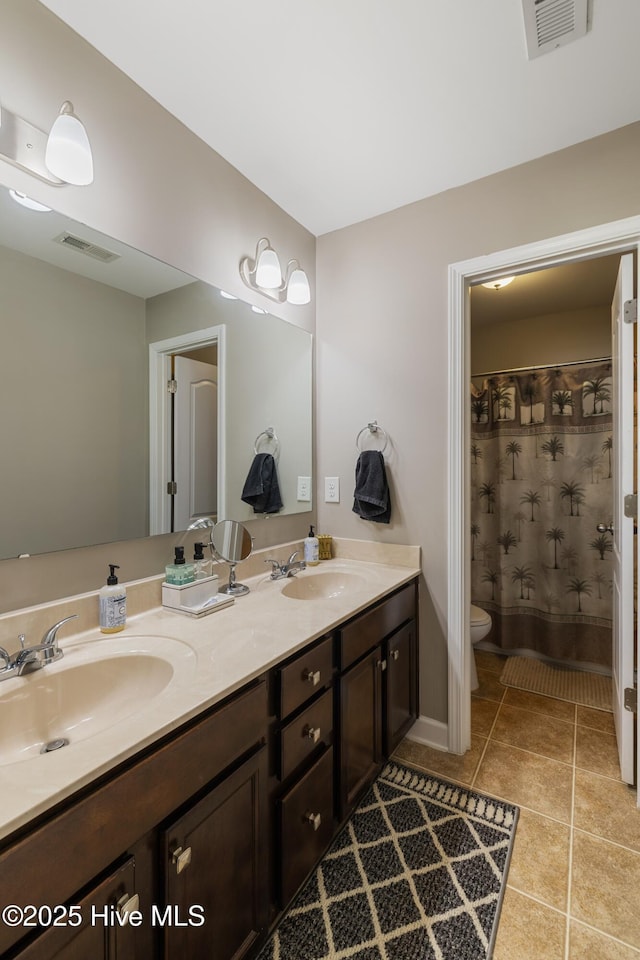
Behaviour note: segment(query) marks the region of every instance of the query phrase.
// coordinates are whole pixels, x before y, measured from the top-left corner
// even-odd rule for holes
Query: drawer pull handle
[[[314,686],[320,684],[321,674],[319,670],[315,671],[308,669],[303,672],[303,680],[310,683]]]
[[[306,812],[304,816],[303,820],[313,826],[314,831],[318,830],[321,824],[321,813],[314,814],[310,812]]]
[[[314,744],[319,742],[321,735],[321,727],[313,727],[307,724],[303,730],[303,737],[312,740]]]
[[[376,665],[379,670],[384,671],[387,669],[387,663],[386,659],[384,659],[376,661]]]
[[[134,894],[130,897],[126,892],[117,902],[116,906],[117,912],[123,923],[124,924],[128,923],[129,914],[139,910],[139,894]]]
[[[396,661],[399,659],[399,650],[395,647],[390,653],[391,658]]]
[[[176,867],[176,873],[179,874],[191,864],[191,847],[187,847],[184,851],[182,847],[178,847],[172,854],[172,861]]]

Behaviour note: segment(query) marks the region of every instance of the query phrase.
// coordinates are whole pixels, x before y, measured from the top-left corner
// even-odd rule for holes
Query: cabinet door
[[[247,954],[266,924],[268,874],[265,846],[267,764],[264,746],[161,834],[161,846],[165,867],[165,903],[169,908],[160,921],[164,931],[164,957],[173,960],[179,957],[191,960],[239,960]]]
[[[138,948],[140,930],[123,921],[123,910],[137,908],[137,904],[131,900],[135,893],[135,867],[133,859],[129,858],[87,893],[74,901],[74,906],[80,908],[67,915],[67,926],[51,926],[31,943],[16,955],[17,960],[102,960],[145,960],[146,948]],[[74,915],[83,918],[78,926],[69,925],[75,922]]]
[[[382,674],[385,667],[380,647],[376,647],[373,651],[343,674],[340,680],[340,741],[339,778],[340,818],[349,813],[365,786],[376,777],[382,757]]]
[[[385,756],[389,756],[416,719],[417,713],[417,647],[415,622],[411,621],[386,640],[386,654],[387,668],[385,674],[385,707],[384,748]]]

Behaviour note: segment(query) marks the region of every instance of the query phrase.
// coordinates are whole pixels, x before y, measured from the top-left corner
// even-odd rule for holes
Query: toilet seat
[[[470,624],[473,626],[487,626],[492,623],[490,614],[481,608],[471,604],[470,607]]]

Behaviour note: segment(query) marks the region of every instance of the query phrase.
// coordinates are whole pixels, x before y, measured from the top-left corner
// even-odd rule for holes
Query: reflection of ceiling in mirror
[[[46,213],[29,210],[12,200],[6,188],[0,188],[0,244],[79,275],[92,279],[145,299],[193,282],[194,278],[176,269],[52,210]],[[67,231],[72,236],[115,254],[117,258],[109,262],[102,262],[69,245],[65,246],[55,240]]]

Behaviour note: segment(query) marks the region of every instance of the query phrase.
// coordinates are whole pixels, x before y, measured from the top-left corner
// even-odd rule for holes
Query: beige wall
[[[266,234],[284,262],[295,256],[308,273],[313,297],[309,306],[273,305],[273,312],[313,333],[315,325],[315,238],[67,27],[34,0],[3,0],[0,36],[0,87],[3,107],[48,130],[64,99],[70,99],[87,126],[94,154],[95,180],[91,187],[52,187],[0,160],[0,183],[12,186],[80,221],[251,302],[265,302],[243,285],[237,270],[241,256],[254,254],[257,240]],[[159,542],[121,545],[114,561],[112,548],[97,548],[26,561],[3,561],[0,576],[0,611],[101,586],[105,562],[120,562],[122,580],[159,573],[171,552],[169,546]],[[308,515],[252,521],[257,546],[281,542],[307,534]],[[4,314],[0,324],[11,322]]]
[[[420,627],[421,711],[424,716],[447,722],[447,442],[447,268],[449,264],[640,213],[640,182],[637,159],[640,149],[640,123],[318,238],[317,366],[318,396],[317,457],[320,482],[325,475],[342,477],[342,502],[338,505],[319,503],[318,530],[336,535],[422,545],[424,573]],[[392,524],[388,527],[360,520],[351,510],[355,459],[354,438],[359,429],[376,417],[393,441],[388,460],[393,500]]]
[[[508,322],[478,325],[473,323],[473,293],[471,299],[471,377],[478,373],[506,370],[535,365],[548,365],[607,357],[611,356],[611,317],[609,308],[600,307],[555,313]]]

